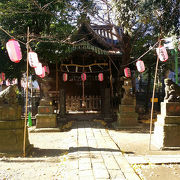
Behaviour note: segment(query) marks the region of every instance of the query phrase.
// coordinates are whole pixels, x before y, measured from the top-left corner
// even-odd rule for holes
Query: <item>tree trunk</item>
[[[17,79],[18,83],[17,86],[18,84],[18,89],[20,93],[21,91],[21,77],[18,77]]]
[[[121,46],[121,50],[123,54],[122,56],[122,60],[120,70],[120,75],[124,75],[123,71],[126,66],[128,66],[128,63],[130,63],[130,59],[131,47],[131,37],[127,34],[123,34],[122,42]]]

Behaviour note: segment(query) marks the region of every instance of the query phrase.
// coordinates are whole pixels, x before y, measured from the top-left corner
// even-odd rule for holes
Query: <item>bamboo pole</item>
[[[112,74],[111,61],[109,59],[109,67],[110,75],[110,79],[111,93],[112,98],[113,96],[113,87],[112,78]]]
[[[178,52],[177,47],[174,48],[175,62],[175,81],[178,86]]]
[[[26,45],[27,51],[27,67],[26,78],[27,82],[26,89],[26,104],[25,108],[26,107],[25,111],[25,115],[24,130],[24,134],[23,149],[23,155],[25,158],[26,154],[26,133],[27,119],[27,112],[28,98],[28,79],[29,73],[28,75],[29,67],[28,57],[29,47],[29,28],[28,26],[27,33],[27,41]]]
[[[150,127],[150,135],[149,146],[149,150],[151,150],[151,143],[152,129],[152,121],[153,115],[154,105],[154,101],[155,91],[156,85],[157,73],[159,61],[159,56],[157,56],[156,68],[155,71],[154,84],[153,88],[152,103],[151,112]],[[159,40],[159,48],[161,44],[161,40]]]

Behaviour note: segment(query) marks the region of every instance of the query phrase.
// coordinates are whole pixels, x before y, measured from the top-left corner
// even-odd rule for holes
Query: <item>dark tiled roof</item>
[[[91,44],[104,50],[109,51],[119,51],[118,44],[119,43],[118,39],[114,34],[121,36],[121,29],[118,27],[114,27],[106,25],[100,25],[92,26],[88,23],[82,23],[79,29],[78,34],[84,35],[90,44]]]

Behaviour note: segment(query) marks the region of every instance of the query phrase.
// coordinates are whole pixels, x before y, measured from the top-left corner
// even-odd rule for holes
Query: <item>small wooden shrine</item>
[[[56,69],[56,71],[51,71],[51,76],[57,81],[51,82],[51,86],[50,95],[54,100],[54,104],[56,105],[56,109],[62,119],[66,114],[77,113],[83,113],[90,114],[94,113],[98,114],[105,119],[111,119],[113,111],[112,106],[115,94],[117,95],[116,89],[118,82],[118,70],[121,64],[121,58],[122,54],[117,47],[119,42],[112,32],[114,27],[108,26],[91,26],[89,23],[85,22],[80,25],[80,26],[77,32],[73,35],[72,39],[73,45],[69,47],[67,56],[61,59],[61,63],[56,64],[56,68],[51,64],[49,65],[50,69]],[[117,28],[116,30],[120,35],[121,30]]]

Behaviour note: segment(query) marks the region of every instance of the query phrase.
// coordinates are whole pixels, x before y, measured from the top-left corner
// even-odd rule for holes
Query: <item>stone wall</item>
[[[24,118],[22,121],[21,116],[21,108],[19,105],[15,104],[13,105],[1,105],[0,108],[0,156],[22,156],[23,152],[24,130]],[[27,152],[30,148],[30,144],[28,138],[28,132],[26,135],[26,150]]]

